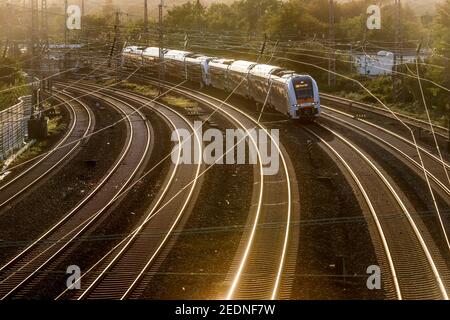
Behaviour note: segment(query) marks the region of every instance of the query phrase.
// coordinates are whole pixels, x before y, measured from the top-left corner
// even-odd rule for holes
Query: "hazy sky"
[[[442,2],[444,0],[401,0],[405,3],[409,4],[420,13],[424,13],[428,12],[434,8],[434,4],[438,2]],[[143,6],[144,0],[113,0],[113,4],[129,9],[132,11],[140,10]],[[85,0],[85,4],[87,12],[94,10],[98,10],[102,7],[106,0]],[[149,11],[154,11],[157,7],[161,0],[148,0]],[[189,1],[187,0],[164,0],[166,5],[169,7],[175,4],[179,4],[184,3]],[[208,4],[216,2],[222,2],[229,3],[235,0],[199,0],[204,4]],[[56,3],[62,5],[64,4],[64,0],[47,0],[51,3]],[[81,4],[81,0],[68,0],[69,4]],[[367,0],[367,2],[379,3],[379,0]],[[342,2],[357,1],[355,0],[335,0]],[[14,2],[23,2],[24,0],[11,0]],[[384,2],[388,2],[391,0],[381,0]],[[394,3],[394,0],[390,1]],[[30,0],[25,0],[27,2]]]

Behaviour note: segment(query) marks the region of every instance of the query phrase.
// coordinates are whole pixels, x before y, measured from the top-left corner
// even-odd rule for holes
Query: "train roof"
[[[146,47],[132,46],[128,46],[123,49],[123,52],[142,52],[145,48]]]
[[[213,63],[228,65],[230,65],[236,60],[232,59],[219,58],[215,58],[210,62]]]
[[[250,74],[266,77],[270,76],[274,71],[277,71],[283,69],[279,67],[271,65],[263,64],[258,64],[252,68],[250,72]]]
[[[159,57],[159,47],[146,47],[143,53],[144,56]],[[167,52],[167,49],[163,49],[163,52]]]
[[[237,60],[232,63],[230,67],[231,70],[241,72],[248,72],[250,68],[257,64],[255,63],[257,62],[253,62],[242,60]]]
[[[213,57],[211,57],[200,54],[196,54],[188,57],[191,57],[189,58],[195,59],[201,61],[209,60],[210,62],[212,59],[216,59]]]
[[[180,50],[169,50],[165,53],[165,57],[177,59],[182,59],[190,55],[192,55],[192,52]]]

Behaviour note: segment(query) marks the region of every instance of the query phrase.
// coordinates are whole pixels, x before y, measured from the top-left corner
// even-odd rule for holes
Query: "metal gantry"
[[[159,13],[158,17],[159,17],[158,23],[159,27],[158,26],[159,32],[159,64],[158,81],[159,85],[158,88],[160,94],[162,91],[161,82],[164,81],[165,76],[164,55],[164,48],[163,41],[164,43],[163,14],[164,0],[161,0],[160,4],[159,5]]]
[[[330,46],[332,51],[330,54],[329,63],[328,82],[328,86],[334,86],[336,83],[336,76],[335,74],[336,70],[336,66],[335,43],[335,37],[334,26],[335,22],[334,7],[334,2],[333,0],[329,0],[329,34]]]
[[[393,97],[394,101],[401,98],[402,92],[402,78],[399,72],[399,65],[403,65],[403,56],[402,49],[403,51],[402,28],[402,13],[401,0],[394,0],[395,20],[395,45],[396,47],[394,51],[394,61],[393,84]]]

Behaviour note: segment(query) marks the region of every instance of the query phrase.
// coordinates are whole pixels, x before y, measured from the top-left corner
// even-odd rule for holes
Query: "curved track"
[[[145,117],[131,105],[114,101],[109,102],[123,114],[128,128],[126,143],[114,165],[89,194],[57,223],[49,230],[5,265],[0,268],[0,299],[20,297],[22,291],[26,291],[27,286],[31,286],[42,280],[46,276],[39,271],[46,270],[55,259],[63,254],[65,249],[76,239],[87,231],[94,223],[114,202],[116,198],[133,180],[145,161],[150,147],[150,129]],[[100,95],[94,95],[100,98]]]
[[[104,256],[93,266],[85,272],[80,280],[85,289],[74,292],[66,290],[57,298],[72,299],[123,299],[138,294],[146,281],[146,273],[169,240],[176,229],[183,215],[193,203],[194,194],[198,188],[199,173],[202,166],[200,157],[194,164],[183,163],[181,157],[181,149],[175,148],[173,152],[176,160],[172,165],[169,174],[162,187],[147,213],[137,227],[124,239]],[[184,142],[178,134],[178,130],[186,129],[191,133],[199,151],[199,155],[201,158],[202,144],[201,139],[189,120],[176,111],[142,97],[128,93],[116,91],[112,94],[107,94],[105,89],[101,94],[113,99],[130,100],[138,103],[157,112],[177,133],[178,146]],[[87,85],[83,88],[100,89],[96,86]]]
[[[23,171],[5,183],[0,185],[0,209],[4,208],[20,195],[38,183],[44,177],[48,178],[49,174],[76,153],[84,137],[91,133],[94,127],[94,119],[90,110],[83,102],[65,93],[60,92],[55,96],[60,100],[68,107],[71,115],[71,122],[69,125],[69,129],[65,136],[52,148]]]
[[[241,110],[221,100],[185,87],[175,87],[172,91],[197,101],[201,104],[221,113],[248,133],[252,130],[258,129],[266,133],[268,138],[266,142],[259,145],[250,135],[251,144],[257,144],[258,170],[255,166],[255,176],[260,177],[255,183],[254,195],[251,210],[238,252],[233,262],[231,270],[226,281],[230,290],[219,298],[236,299],[271,299],[288,298],[289,296],[295,270],[296,254],[298,243],[298,228],[291,225],[291,221],[298,221],[300,212],[297,187],[294,170],[284,148],[272,134],[252,117]],[[278,153],[279,169],[274,175],[264,175],[261,160],[260,147],[270,150],[272,143]],[[157,82],[146,78],[151,83],[157,86]],[[163,85],[168,89],[171,85]]]
[[[394,119],[393,114],[384,108],[373,105],[357,102],[344,98],[327,94],[321,93],[321,98],[322,100],[331,102],[333,104],[343,105],[347,108],[352,108],[358,110],[361,112],[368,112],[374,114],[380,115],[389,119]],[[397,112],[393,112],[395,116],[402,120],[406,124],[411,127],[415,128],[419,128],[426,131],[430,132],[431,128],[430,124],[424,120],[414,118]],[[436,135],[442,137],[440,138],[448,139],[449,135],[448,128],[436,125],[433,125],[433,129]]]
[[[400,189],[372,159],[347,139],[341,135],[324,126],[307,130],[322,142],[351,176],[363,198],[364,206],[369,209],[368,221],[372,221],[376,231],[376,235],[372,234],[375,245],[381,246],[385,256],[381,261],[382,273],[390,276],[383,276],[385,283],[385,289],[389,297],[401,299],[448,299],[448,284],[449,276],[445,261],[441,256],[438,249],[434,245],[421,222],[414,219],[412,215],[414,209],[401,192]]]
[[[327,107],[324,116],[333,123],[348,129],[373,141],[391,153],[412,170],[416,172],[417,176],[424,180],[426,184],[427,191],[430,195],[439,223],[439,234],[446,247],[446,251],[450,250],[450,245],[447,227],[449,221],[441,210],[440,205],[437,200],[437,194],[450,206],[450,180],[449,173],[450,165],[445,160],[441,159],[430,151],[423,147],[397,134],[382,127],[365,120],[352,119],[350,115],[338,110]]]
[[[361,120],[353,119],[352,115],[343,112],[329,107],[324,107],[325,111],[324,116],[337,123],[356,130],[376,140],[402,157],[415,169],[419,171],[422,176],[423,169],[418,157],[416,147],[413,142],[397,134],[382,127],[365,120]],[[445,198],[450,197],[450,181],[449,177],[450,171],[450,164],[444,160],[442,161],[430,151],[421,146],[417,146],[421,153],[428,177],[436,184],[436,188],[441,190]]]

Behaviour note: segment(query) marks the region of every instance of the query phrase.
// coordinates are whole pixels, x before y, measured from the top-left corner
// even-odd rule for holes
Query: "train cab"
[[[296,118],[312,118],[317,117],[320,113],[320,101],[317,83],[313,78],[307,75],[293,75],[289,81],[289,94],[290,104],[296,114],[295,115]]]

